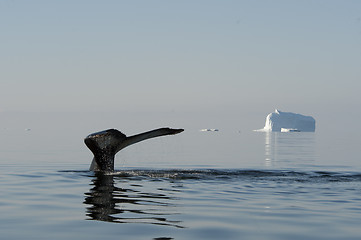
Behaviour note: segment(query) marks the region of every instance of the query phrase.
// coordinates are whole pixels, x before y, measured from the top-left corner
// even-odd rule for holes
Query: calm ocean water
[[[60,119],[59,115],[53,116],[37,114],[24,117],[15,114],[3,115],[0,142],[0,227],[1,239],[184,239],[361,239],[361,184],[360,141],[358,132],[333,132],[322,130],[311,133],[261,133],[243,129],[221,128],[219,132],[199,132],[200,127],[185,124],[186,131],[180,135],[149,140],[130,147],[117,155],[116,172],[109,175],[98,175],[88,171],[92,156],[82,141],[87,134],[101,129],[120,126],[110,121],[95,126],[87,122],[80,116]],[[129,124],[129,135],[161,126],[138,128]],[[175,123],[174,127],[179,127],[180,123]],[[82,123],[74,126],[77,121]]]

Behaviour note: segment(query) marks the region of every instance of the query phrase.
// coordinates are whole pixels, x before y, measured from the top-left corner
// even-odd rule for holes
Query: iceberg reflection
[[[285,167],[292,167],[296,165],[303,165],[303,166],[315,161],[315,134],[312,132],[265,132],[265,165],[268,166],[281,165]]]

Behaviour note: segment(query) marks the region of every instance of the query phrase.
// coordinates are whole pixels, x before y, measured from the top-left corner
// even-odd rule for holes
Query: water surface
[[[0,162],[0,212],[0,231],[4,239],[218,239],[360,239],[361,211],[361,173],[358,148],[353,147],[361,142],[356,135],[344,135],[333,132],[299,133],[262,133],[227,129],[216,132],[201,132],[192,128],[176,137],[154,139],[128,148],[117,155],[116,172],[107,175],[95,174],[88,171],[92,156],[81,140],[90,132],[86,125],[69,131],[53,130],[48,117],[46,121],[40,119],[38,124],[29,131],[21,120],[13,121],[11,127],[1,129]]]

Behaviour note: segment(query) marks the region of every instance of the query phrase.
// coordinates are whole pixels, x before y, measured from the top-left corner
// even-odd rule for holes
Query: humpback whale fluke
[[[88,135],[84,140],[86,146],[90,149],[94,156],[90,169],[92,171],[114,171],[114,162],[115,154],[124,148],[128,146],[144,140],[156,137],[168,135],[174,135],[184,131],[184,129],[161,128],[150,131],[127,137],[126,135],[119,131],[115,129],[110,129]]]

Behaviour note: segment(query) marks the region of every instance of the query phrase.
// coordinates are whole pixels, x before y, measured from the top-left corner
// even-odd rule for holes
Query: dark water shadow
[[[91,181],[92,188],[85,195],[84,205],[87,205],[86,210],[86,214],[89,220],[105,221],[115,223],[132,223],[151,224],[183,228],[180,221],[171,220],[169,219],[178,213],[173,212],[175,198],[166,194],[166,192],[157,193],[145,192],[141,186],[134,186],[134,189],[117,187],[114,180],[121,177],[117,176],[101,174],[95,174]]]

